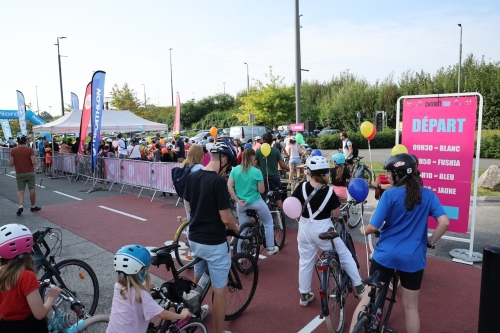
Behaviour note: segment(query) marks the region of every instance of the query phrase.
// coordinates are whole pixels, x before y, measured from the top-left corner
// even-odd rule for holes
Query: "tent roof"
[[[125,132],[148,131],[168,130],[168,125],[154,122],[144,119],[127,110],[119,111],[103,110],[101,128],[101,132]],[[82,111],[80,110],[73,110],[62,117],[52,122],[40,125],[34,126],[32,131],[37,133],[44,132],[49,132],[53,134],[58,133],[79,133]],[[88,132],[90,134],[91,125],[89,120]]]

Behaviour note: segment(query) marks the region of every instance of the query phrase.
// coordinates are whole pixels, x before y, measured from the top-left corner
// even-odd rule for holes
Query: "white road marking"
[[[16,177],[12,175],[8,174],[5,174],[5,176],[8,176],[15,179]],[[42,188],[46,188],[45,187],[38,184],[34,184],[37,186]]]
[[[324,319],[320,319],[319,315],[316,317],[297,333],[307,333],[311,332],[324,322]]]
[[[55,193],[71,198],[77,200],[82,201],[80,200],[84,200],[83,199],[69,195],[58,191],[52,191]]]
[[[122,212],[105,206],[99,206],[97,207],[102,208],[116,213],[120,214],[137,219],[142,221],[146,221],[148,220],[134,215]]]
[[[16,177],[12,175],[8,174],[5,174],[5,175],[15,179]]]
[[[44,188],[46,187],[38,184],[34,184],[37,186],[43,188]]]

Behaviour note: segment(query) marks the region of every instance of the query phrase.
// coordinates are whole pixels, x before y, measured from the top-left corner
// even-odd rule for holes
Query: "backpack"
[[[184,198],[184,193],[187,182],[187,178],[190,173],[192,166],[187,166],[183,168],[177,167],[176,167],[172,169],[172,174],[173,184],[175,189],[178,196]]]
[[[351,143],[353,154],[353,158],[357,158],[359,153],[359,149],[358,148],[354,143],[353,141],[349,140]]]
[[[281,146],[281,142],[277,140],[275,140],[275,143],[273,145],[274,148],[276,148],[281,151],[282,147]]]

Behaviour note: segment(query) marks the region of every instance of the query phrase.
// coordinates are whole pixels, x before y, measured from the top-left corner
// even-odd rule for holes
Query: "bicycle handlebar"
[[[77,299],[75,297],[69,290],[62,288],[59,297],[63,300],[71,303],[70,307],[76,314],[79,319],[84,319],[85,315],[84,310],[85,306]],[[39,283],[40,287],[44,286],[50,288],[48,289],[55,287],[55,285],[51,284],[49,279],[45,279],[44,281],[39,281]],[[58,307],[57,302],[54,302],[53,307]]]
[[[44,248],[46,251],[44,255],[44,258],[48,256],[50,252],[50,248],[45,240],[45,236],[52,231],[52,228],[48,227],[44,227],[44,228],[38,230],[33,233],[33,240],[35,244],[41,244]]]

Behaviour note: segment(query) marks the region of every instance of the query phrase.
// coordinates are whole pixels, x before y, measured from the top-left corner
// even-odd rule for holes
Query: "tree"
[[[53,116],[48,112],[46,111],[42,111],[42,113],[41,111],[39,115],[46,123],[47,121],[47,123],[52,121],[53,120]]]
[[[272,71],[272,66],[270,66],[269,74],[264,74],[270,81],[266,84],[256,79],[256,91],[251,92],[249,96],[241,96],[240,100],[242,104],[239,108],[241,112],[233,114],[240,122],[247,123],[249,118],[249,114],[255,114],[255,123],[273,126],[290,123],[293,119],[295,112],[295,95],[293,86],[288,87],[283,84],[284,77],[274,75]]]
[[[139,107],[143,105],[136,96],[135,90],[129,88],[128,84],[124,83],[123,87],[121,88],[116,84],[112,87],[111,94],[112,99],[111,103],[114,108],[120,110],[129,110],[135,113],[139,108]]]

